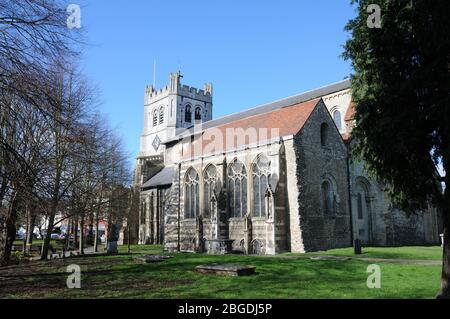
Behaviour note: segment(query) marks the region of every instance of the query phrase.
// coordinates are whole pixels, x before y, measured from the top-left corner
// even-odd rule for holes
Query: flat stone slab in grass
[[[144,263],[152,263],[159,262],[172,258],[171,256],[159,255],[144,255],[146,256],[135,257],[134,259],[137,261]]]
[[[329,260],[344,261],[351,260],[351,258],[349,257],[330,256],[313,256],[315,257],[310,257],[311,260]]]
[[[255,274],[256,267],[252,266],[245,265],[227,264],[211,264],[207,265],[200,265],[196,267],[196,270],[201,273],[208,274],[212,274],[224,276],[247,276]]]

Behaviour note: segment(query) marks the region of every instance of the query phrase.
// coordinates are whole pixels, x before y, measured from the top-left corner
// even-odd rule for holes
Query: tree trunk
[[[99,214],[97,210],[95,218],[95,230],[94,247],[94,252],[98,252],[98,248],[99,234]]]
[[[437,297],[439,299],[450,299],[450,192],[448,183],[446,183],[446,189],[444,195],[444,206],[442,211],[443,225],[444,240],[443,251],[443,263],[441,279],[441,289]]]
[[[47,232],[45,237],[44,240],[41,253],[41,260],[47,260],[48,258],[49,248],[50,250],[51,235],[53,231],[54,221],[55,217],[55,213],[52,212],[49,217],[48,220]],[[56,207],[55,210],[56,212]]]
[[[57,145],[57,155],[56,153],[57,158],[56,171],[55,182],[53,187],[53,191],[50,209],[50,214],[49,214],[47,231],[46,236],[43,243],[41,255],[41,260],[45,260],[48,258],[48,254],[50,246],[51,238],[51,234],[53,230],[55,219],[57,213],[59,201],[60,192],[60,188],[62,169],[62,159],[59,155],[59,142]]]
[[[1,266],[1,261],[3,258],[7,235],[6,231],[7,223],[7,216],[2,214],[0,210],[0,264]],[[2,181],[0,185],[0,209],[4,208],[3,207],[3,201],[5,194],[6,196],[6,191],[8,183],[6,178],[2,178]]]
[[[22,248],[22,252],[24,257],[27,256],[26,250],[27,250],[26,246],[27,246],[28,239],[28,235],[30,231],[30,221],[31,217],[29,204],[27,204],[25,208],[25,222],[26,220],[25,236],[23,239]]]
[[[87,241],[86,241],[88,245],[93,245],[94,243],[94,215],[91,213],[89,216],[89,227]]]
[[[16,194],[14,194],[4,223],[1,228],[0,239],[0,265],[8,264],[10,260],[11,252],[16,235],[16,225],[17,214],[16,205],[17,203],[16,198]]]
[[[130,228],[129,221],[127,221],[128,235],[128,247],[127,247],[128,249],[127,250],[129,254],[131,252],[131,248],[130,235],[130,230],[131,232]]]
[[[79,247],[79,253],[82,255],[84,255],[84,224],[84,220],[85,219],[81,218],[80,223],[80,230]]]
[[[78,217],[76,217],[74,223],[74,248],[75,250],[78,245]]]
[[[31,248],[33,240],[34,229],[36,220],[36,215],[35,213],[33,204],[28,205],[27,214],[27,226],[26,237],[24,243],[24,256],[29,256],[31,252]]]
[[[112,225],[111,218],[112,220],[111,214],[108,214],[108,217],[107,222],[108,220],[106,231],[106,238],[105,236],[106,240],[106,247],[108,247],[108,244],[110,240],[111,226]]]
[[[68,251],[70,250],[70,238],[72,230],[72,220],[69,218],[67,223],[68,227],[67,226],[66,236],[64,244],[65,246],[65,250]]]

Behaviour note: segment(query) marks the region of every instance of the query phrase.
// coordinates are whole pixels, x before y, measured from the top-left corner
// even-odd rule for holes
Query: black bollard
[[[354,251],[355,255],[361,255],[362,253],[362,247],[361,240],[359,239],[355,239],[354,242]]]

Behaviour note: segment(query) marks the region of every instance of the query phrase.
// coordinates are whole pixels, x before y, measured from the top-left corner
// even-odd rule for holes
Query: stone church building
[[[380,185],[366,175],[362,164],[351,159],[353,116],[355,109],[351,99],[350,82],[346,80],[271,103],[213,120],[213,93],[211,84],[207,84],[201,89],[182,85],[180,72],[170,75],[169,84],[158,91],[150,85],[145,89],[144,126],[135,174],[135,184],[141,188],[139,239],[140,244],[163,244],[168,251],[190,251],[214,253],[242,252],[248,254],[275,254],[283,252],[308,252],[351,246],[356,238],[366,244],[386,246],[439,244],[439,228],[437,212],[432,206],[422,214],[408,216],[393,205]]]

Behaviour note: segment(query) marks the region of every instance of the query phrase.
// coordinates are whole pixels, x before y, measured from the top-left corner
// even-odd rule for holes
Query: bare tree
[[[0,147],[0,178],[1,182],[0,205],[8,203],[0,225],[0,262],[8,262],[12,244],[15,238],[15,225],[19,215],[19,209],[27,211],[31,221],[36,206],[33,200],[36,190],[37,176],[43,168],[41,157],[41,151],[45,149],[45,145],[48,141],[45,126],[42,121],[42,114],[26,101],[19,99],[10,90],[0,90],[3,103],[7,103],[9,107],[0,109],[0,139],[7,142],[8,148]]]
[[[8,262],[18,222],[25,224],[27,233],[24,243],[24,254],[28,253],[32,240],[34,225],[40,225],[44,217],[46,224],[46,231],[40,259],[47,259],[50,247],[51,235],[56,225],[67,219],[77,242],[77,229],[80,228],[79,249],[83,254],[85,223],[89,225],[89,236],[93,236],[95,223],[94,249],[98,249],[98,231],[100,219],[107,219],[109,226],[120,224],[130,211],[129,191],[130,173],[121,141],[109,128],[103,118],[95,110],[96,105],[95,92],[74,66],[79,52],[80,31],[72,31],[67,28],[64,2],[57,0],[0,0],[0,262]]]
[[[80,149],[86,147],[83,130],[79,129],[89,125],[89,114],[93,101],[92,91],[75,69],[70,70],[67,67],[63,68],[59,68],[59,72],[55,72],[55,77],[47,89],[52,90],[47,94],[52,97],[47,101],[49,104],[54,103],[51,108],[54,112],[51,117],[55,118],[49,131],[52,137],[51,148],[51,155],[48,161],[47,175],[44,179],[46,183],[43,189],[49,206],[47,210],[48,220],[48,227],[42,250],[41,259],[47,259],[52,230],[55,224],[55,217],[61,208],[61,204],[67,196],[72,185],[82,177],[84,172],[84,168],[78,168],[74,163],[79,162],[83,157]]]
[[[78,55],[79,49],[79,31],[72,31],[67,28],[64,2],[57,0],[0,0],[0,262],[8,262],[11,248],[15,235],[15,224],[18,218],[19,210],[26,210],[29,217],[28,227],[31,232],[34,205],[31,199],[37,190],[36,186],[42,155],[38,152],[41,141],[47,137],[42,135],[41,124],[51,125],[56,113],[53,107],[56,103],[44,103],[53,97],[52,91],[41,83],[50,83],[54,75],[52,71],[59,71],[50,67],[57,60],[63,65]]]

